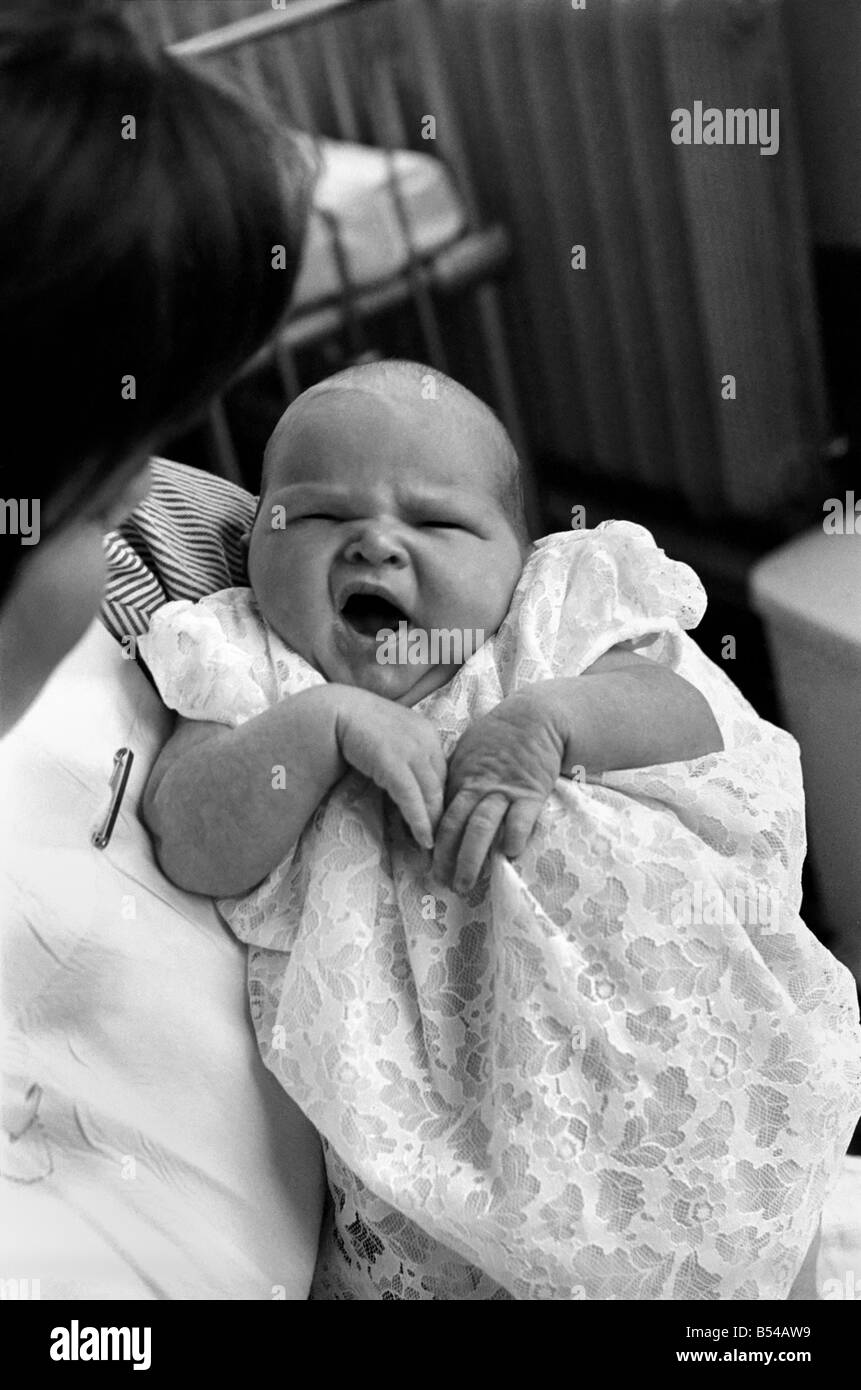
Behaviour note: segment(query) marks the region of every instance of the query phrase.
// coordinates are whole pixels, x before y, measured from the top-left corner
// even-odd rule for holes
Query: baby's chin
[[[338,669],[323,672],[329,680],[358,687],[397,703],[410,707],[449,682],[458,668],[454,666],[427,665],[422,667],[369,664],[356,671]]]
[[[409,661],[411,650],[393,652],[366,637],[362,637],[343,624],[338,624],[325,641],[318,644],[312,659],[318,670],[331,682],[357,687],[406,706],[412,706],[450,681],[458,668],[458,664]]]

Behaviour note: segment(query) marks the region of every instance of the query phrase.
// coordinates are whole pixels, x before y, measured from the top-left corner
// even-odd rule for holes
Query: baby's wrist
[[[579,677],[547,679],[528,688],[536,715],[559,745],[561,774],[570,777],[573,768],[583,766],[585,741],[583,736],[590,719],[590,692],[587,683]]]
[[[301,701],[305,707],[302,724],[304,740],[309,749],[316,749],[317,756],[332,762],[331,772],[337,780],[347,772],[347,766],[341,750],[339,733],[341,714],[345,704],[344,695],[350,693],[349,687],[327,683],[306,690],[293,697],[294,704]]]
[[[557,751],[560,765],[560,774],[567,772],[568,745],[571,734],[571,721],[567,707],[565,693],[560,687],[571,684],[566,681],[551,680],[537,682],[521,688],[502,702],[509,706],[519,706],[520,718],[524,726],[533,729],[540,728]]]
[[[377,712],[374,707],[378,704],[385,706],[390,703],[373,692],[357,687],[336,683],[329,683],[322,689],[324,706],[332,723],[332,735],[338,755],[347,771],[351,762],[345,757],[343,746],[345,739],[352,739],[357,729],[366,729]]]

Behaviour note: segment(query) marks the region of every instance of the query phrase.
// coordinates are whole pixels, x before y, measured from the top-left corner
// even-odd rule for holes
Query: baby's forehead
[[[286,486],[295,481],[349,481],[360,463],[362,473],[413,472],[418,471],[431,482],[436,475],[440,483],[464,482],[458,456],[469,456],[469,479],[474,489],[493,493],[495,486],[492,434],[476,400],[474,410],[466,392],[464,401],[451,391],[446,399],[423,397],[413,384],[396,383],[386,390],[353,385],[323,386],[299,398],[282,416],[267,446],[265,461],[266,486]]]

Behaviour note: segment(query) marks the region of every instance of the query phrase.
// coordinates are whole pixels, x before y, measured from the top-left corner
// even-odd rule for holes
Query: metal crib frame
[[[430,109],[447,136],[439,142],[444,160],[454,176],[466,212],[466,229],[458,241],[423,259],[416,251],[398,187],[393,153],[410,145],[393,75],[383,60],[373,65],[374,99],[369,112],[376,143],[390,156],[390,188],[408,252],[407,270],[380,285],[358,290],[351,285],[336,226],[329,227],[344,289],[339,303],[324,303],[288,316],[277,337],[243,368],[242,376],[274,359],[289,402],[299,391],[295,350],[346,330],[357,356],[365,347],[364,323],[382,311],[412,300],[430,364],[445,372],[446,354],[434,297],[470,287],[476,301],[482,342],[493,384],[494,402],[522,459],[530,521],[537,519],[535,488],[506,340],[498,286],[491,279],[510,258],[510,241],[506,229],[500,225],[482,226],[475,190],[435,32],[440,10],[435,0],[398,0],[399,10],[414,37],[415,59]],[[292,0],[288,8],[274,8],[170,45],[168,51],[181,58],[205,59],[320,23],[337,15],[395,0]],[[324,26],[320,45],[341,139],[358,141],[359,122],[337,24]],[[222,400],[211,407],[210,428],[219,472],[239,482],[240,473]],[[307,132],[319,136],[304,76],[290,51],[285,49],[293,98]],[[252,92],[260,76],[249,64],[248,78]]]

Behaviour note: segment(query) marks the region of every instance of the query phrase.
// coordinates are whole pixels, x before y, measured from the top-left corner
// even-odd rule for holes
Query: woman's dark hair
[[[110,487],[112,473],[188,423],[272,333],[285,310],[295,277],[313,174],[300,142],[282,132],[277,135],[227,90],[133,33],[117,13],[66,0],[67,9],[12,6],[0,9],[0,353],[4,362],[0,497],[39,498],[43,532],[73,517],[87,498]],[[0,598],[6,590],[22,551],[16,541],[0,536]]]

